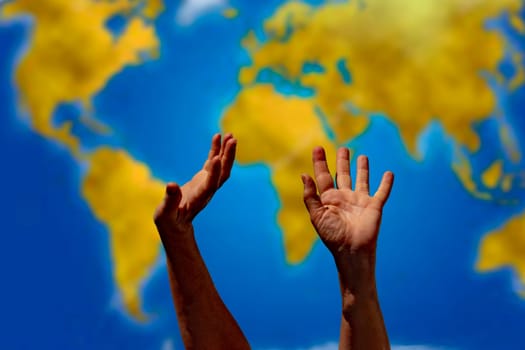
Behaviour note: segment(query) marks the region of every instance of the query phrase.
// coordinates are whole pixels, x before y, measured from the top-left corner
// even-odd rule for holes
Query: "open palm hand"
[[[382,209],[390,193],[393,182],[393,175],[390,171],[384,174],[378,190],[372,197],[369,193],[369,175],[368,159],[364,156],[358,157],[358,167],[355,187],[352,191],[352,180],[350,175],[349,152],[347,148],[339,148],[337,155],[337,162],[336,187],[334,187],[334,180],[328,170],[324,149],[318,147],[313,150],[313,160],[315,180],[308,175],[303,175],[304,189],[304,201],[310,215],[311,220],[320,238],[333,254],[338,254],[344,251],[357,251],[375,249],[381,221]]]

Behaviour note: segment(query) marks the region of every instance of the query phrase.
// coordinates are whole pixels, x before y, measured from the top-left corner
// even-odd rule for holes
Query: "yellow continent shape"
[[[495,270],[503,267],[508,266],[513,268],[522,284],[522,292],[525,292],[525,213],[521,213],[508,221],[500,228],[486,235],[481,241],[476,266],[477,271],[484,272]]]
[[[234,19],[238,17],[239,13],[238,9],[231,7],[226,9],[222,12],[222,14],[223,16],[228,19]]]
[[[47,138],[63,143],[71,151],[78,155],[80,142],[71,132],[72,123],[66,122],[59,126],[53,125],[53,113],[61,103],[81,101],[88,110],[92,97],[101,91],[110,79],[128,65],[142,63],[142,54],[156,55],[159,46],[154,27],[146,22],[146,18],[157,15],[161,8],[161,0],[149,0],[144,8],[144,17],[131,17],[124,31],[116,40],[106,27],[106,22],[116,14],[127,14],[140,1],[119,0],[114,1],[64,0],[35,1],[30,0],[14,0],[0,9],[0,18],[10,18],[29,14],[34,22],[28,50],[18,65],[16,72],[16,83],[21,92],[23,105],[27,108],[31,125],[37,133]]]
[[[113,0],[109,1],[75,0],[51,0],[45,1],[15,0],[0,8],[0,20],[29,15],[32,19],[33,27],[28,48],[16,70],[16,83],[20,91],[23,105],[27,110],[31,126],[39,135],[62,144],[80,160],[87,163],[89,170],[82,192],[96,217],[108,227],[111,238],[111,254],[114,261],[114,277],[127,311],[136,318],[143,318],[139,288],[153,268],[159,253],[159,242],[153,226],[152,215],[156,204],[161,200],[163,184],[150,178],[148,167],[134,160],[124,152],[101,148],[88,157],[80,151],[80,140],[71,133],[72,122],[66,122],[59,126],[54,126],[53,115],[60,103],[80,101],[89,114],[92,98],[104,88],[108,81],[128,65],[141,64],[144,54],[156,57],[159,44],[152,21],[163,9],[163,0]],[[117,38],[106,28],[106,22],[115,15],[127,16],[128,22],[126,28]],[[95,132],[104,132],[105,128],[92,119],[84,117],[82,121],[88,124]]]
[[[482,174],[481,178],[484,185],[488,188],[495,188],[499,184],[502,179],[503,175],[503,160],[497,160],[486,169]]]
[[[238,162],[242,164],[263,163],[269,166],[271,173],[271,180],[277,191],[281,206],[278,215],[278,225],[283,228],[283,237],[287,261],[294,263],[300,263],[310,251],[317,236],[311,226],[310,221],[302,201],[302,183],[300,177],[301,173],[311,173],[312,168],[311,151],[315,146],[325,145],[329,159],[335,155],[335,147],[325,135],[314,105],[308,100],[295,97],[286,97],[276,93],[271,85],[258,85],[241,91],[234,104],[228,108],[222,121],[222,128],[236,136],[239,144],[237,158]]]
[[[89,156],[89,168],[83,182],[82,193],[97,219],[106,225],[110,234],[110,241],[114,270],[114,277],[122,298],[125,309],[133,316],[139,319],[144,319],[140,291],[144,281],[150,274],[152,268],[158,260],[160,249],[160,242],[153,221],[153,214],[156,207],[161,201],[164,191],[164,184],[153,178],[147,166],[133,159],[124,151],[101,147]]]

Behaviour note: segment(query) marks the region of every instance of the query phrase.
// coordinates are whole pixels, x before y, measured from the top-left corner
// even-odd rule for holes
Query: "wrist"
[[[349,320],[360,310],[366,309],[377,302],[377,294],[375,274],[375,257],[368,255],[361,255],[357,254],[351,256],[346,259],[336,263],[339,274],[340,287],[342,300],[342,313],[345,319]]]
[[[190,223],[182,225],[173,225],[165,226],[159,225],[158,230],[161,240],[166,249],[173,246],[184,246],[188,242],[194,240],[194,232],[193,225]]]
[[[344,254],[336,255],[334,258],[339,275],[342,295],[365,295],[376,291],[375,266],[375,249],[373,252],[363,251],[349,251]]]
[[[375,275],[376,251],[375,245],[359,249],[345,248],[341,249],[333,254],[334,261],[339,272],[344,272],[362,275]]]

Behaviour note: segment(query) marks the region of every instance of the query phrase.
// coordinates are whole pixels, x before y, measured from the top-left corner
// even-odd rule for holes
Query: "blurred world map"
[[[377,277],[380,300],[391,342],[396,350],[449,349],[466,350],[525,349],[525,164],[523,157],[525,134],[525,38],[524,3],[520,0],[353,0],[349,1],[151,0],[0,0],[0,127],[2,206],[2,330],[0,346],[6,349],[183,349],[169,292],[164,254],[151,217],[168,181],[185,182],[201,167],[214,132],[232,132],[238,140],[238,156],[231,178],[195,222],[197,240],[218,289],[255,349],[336,349],[340,317],[340,301],[334,264],[312,229],[302,203],[301,173],[311,172],[311,148],[324,145],[332,163],[338,146],[350,147],[354,161],[359,153],[370,156],[372,187],[386,169],[396,173],[396,185],[385,210],[378,250]]]

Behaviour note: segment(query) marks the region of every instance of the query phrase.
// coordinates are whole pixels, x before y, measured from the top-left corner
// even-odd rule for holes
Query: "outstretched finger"
[[[208,156],[208,161],[219,154],[221,150],[221,134],[217,133],[212,138],[212,140],[209,153]]]
[[[219,187],[229,178],[231,171],[235,158],[237,140],[232,137],[227,140],[225,145],[223,154],[221,158],[221,168],[219,180]]]
[[[388,199],[393,185],[394,179],[394,175],[392,172],[388,171],[383,174],[383,176],[380,185],[374,196],[374,197],[377,201],[379,208],[382,208]]]
[[[350,154],[348,148],[342,148],[344,147],[338,149],[337,156],[337,162],[336,169],[337,167],[336,176],[336,184],[339,189],[351,189],[352,184],[350,172],[350,160],[349,162]]]
[[[221,160],[219,154],[211,159],[208,163],[207,168],[207,176],[204,183],[204,187],[203,196],[206,203],[215,192],[218,188],[220,175],[221,171]]]
[[[203,170],[210,171],[211,169],[211,160],[215,157],[219,157],[222,150],[221,138],[222,138],[220,133],[216,133],[212,138],[211,144],[207,159],[203,166]]]
[[[317,184],[318,189],[320,194],[334,187],[333,179],[329,171],[326,159],[325,150],[321,147],[315,147],[312,153],[312,157],[315,177]]]
[[[356,185],[355,188],[356,192],[361,192],[369,194],[369,166],[368,159],[365,155],[358,156],[357,167]]]
[[[322,204],[319,196],[317,192],[315,181],[307,174],[304,174],[300,176],[304,185],[303,200],[306,207],[310,214],[322,207]]]
[[[225,134],[222,140],[222,144],[220,146],[220,150],[219,155],[222,157],[225,153],[227,144],[229,140],[233,139],[233,135],[230,133],[226,133],[228,134]]]

